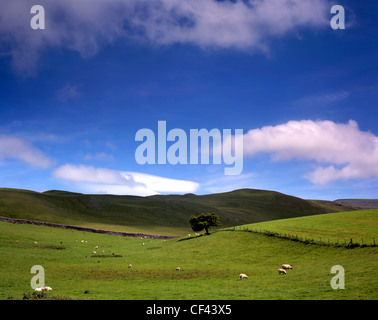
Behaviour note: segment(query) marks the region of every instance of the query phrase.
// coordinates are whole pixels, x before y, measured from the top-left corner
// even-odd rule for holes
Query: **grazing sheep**
[[[247,279],[248,279],[248,276],[245,274],[241,274],[239,275],[240,279],[244,279],[242,278]]]
[[[35,240],[34,243],[34,244],[38,244]]]
[[[282,267],[282,269],[293,269],[291,265],[287,264],[283,264]]]
[[[95,249],[98,249],[98,246],[96,244]]]
[[[188,234],[188,238],[189,237],[192,235]]]
[[[129,263],[128,268],[132,268],[132,265],[130,264]]]
[[[142,243],[142,245],[145,245],[145,243]]]
[[[84,243],[84,240],[81,240],[81,243]]]
[[[278,269],[278,273],[279,275],[282,274],[286,274],[286,270],[282,269]]]
[[[52,289],[52,288],[48,286],[43,286],[45,287],[39,287],[34,289],[35,293],[36,292],[51,291]]]
[[[96,254],[96,251],[93,251],[94,254]]]
[[[180,271],[181,270],[180,267],[176,267],[176,271]]]

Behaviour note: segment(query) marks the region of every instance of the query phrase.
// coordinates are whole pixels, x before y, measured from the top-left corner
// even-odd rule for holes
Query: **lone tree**
[[[198,216],[191,216],[189,222],[191,225],[193,231],[197,232],[201,231],[205,229],[206,234],[209,235],[209,228],[219,226],[221,225],[220,219],[218,215],[213,213],[209,214],[202,214]]]

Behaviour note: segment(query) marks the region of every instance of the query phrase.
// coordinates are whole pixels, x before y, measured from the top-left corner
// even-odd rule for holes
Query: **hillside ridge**
[[[159,234],[163,233],[173,235],[186,233],[191,230],[188,221],[190,216],[205,213],[215,213],[219,215],[224,227],[250,223],[335,212],[354,210],[354,208],[331,202],[312,200],[306,200],[272,191],[249,189],[241,189],[223,193],[200,195],[158,195],[143,197],[123,195],[84,194],[65,191],[53,190],[41,193],[27,190],[0,188],[0,216],[16,219],[22,219],[116,231]]]

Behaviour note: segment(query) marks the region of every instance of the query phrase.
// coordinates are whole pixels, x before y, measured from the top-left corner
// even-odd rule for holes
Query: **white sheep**
[[[188,234],[188,238],[189,237],[192,235]]]
[[[181,270],[180,267],[176,267],[176,271],[180,271]]]
[[[145,244],[146,243],[142,243],[143,247]]]
[[[245,274],[241,274],[239,275],[240,279],[244,279],[242,278],[247,279],[248,279],[248,276]]]
[[[282,267],[282,269],[293,269],[291,265],[287,264],[283,264]]]
[[[128,268],[132,268],[132,265],[130,264],[129,263]]]
[[[94,254],[96,254],[96,251],[93,251]]]
[[[96,244],[95,249],[98,249],[98,246]]]
[[[35,288],[35,290],[33,291],[38,292],[47,291],[51,291],[52,289],[52,288],[48,286],[43,286],[45,287],[41,287]]]
[[[284,274],[286,274],[286,270],[282,269],[278,269],[278,273],[279,275]]]

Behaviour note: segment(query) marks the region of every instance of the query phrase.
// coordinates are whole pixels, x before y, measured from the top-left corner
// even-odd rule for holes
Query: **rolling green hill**
[[[232,231],[219,231],[207,236],[189,236],[168,240],[144,239],[123,237],[31,225],[19,225],[0,221],[0,299],[22,299],[24,295],[32,292],[30,282],[33,275],[29,272],[33,265],[44,266],[46,284],[54,289],[46,294],[50,297],[80,299],[100,299],[205,300],[229,300],[286,299],[303,300],[307,299],[330,300],[378,299],[377,255],[378,247],[360,247],[349,249],[342,247],[307,244],[250,232]],[[333,275],[330,268],[335,265],[341,265],[345,270],[345,290],[333,290],[330,284]],[[352,230],[352,234],[347,233],[348,238],[356,231],[349,226],[358,220],[344,220],[336,216],[332,222],[337,222],[338,228]],[[323,216],[295,218],[296,224],[302,228],[310,228],[312,224],[310,218],[323,217]],[[277,269],[284,263],[290,263],[294,270],[288,270],[286,275],[278,275]],[[360,224],[370,224],[368,216],[360,216]],[[239,280],[239,273],[248,274],[248,279]],[[324,215],[328,221],[336,214]],[[176,267],[180,267],[181,271],[175,271]],[[327,231],[332,235],[332,228]]]
[[[53,190],[41,193],[25,190],[1,188],[0,193],[0,216],[14,218],[48,222],[116,231],[135,232],[170,235],[181,235],[191,231],[188,222],[189,216],[209,212],[219,214],[224,227],[257,222],[342,211],[352,210],[352,208],[329,202],[306,200],[276,192],[263,190],[243,189],[225,193],[202,195],[187,194],[183,195],[159,195],[146,197],[105,195],[90,195]]]
[[[257,232],[268,233],[275,233],[282,236],[291,237],[295,239],[299,238],[317,241],[322,239],[323,243],[327,244],[328,240],[332,243],[338,243],[342,244],[353,239],[353,243],[361,245],[363,244],[368,245],[378,244],[378,209],[371,209],[367,210],[362,210],[346,212],[341,212],[318,215],[302,217],[298,218],[282,219],[239,226],[240,230],[247,229],[254,230]]]

